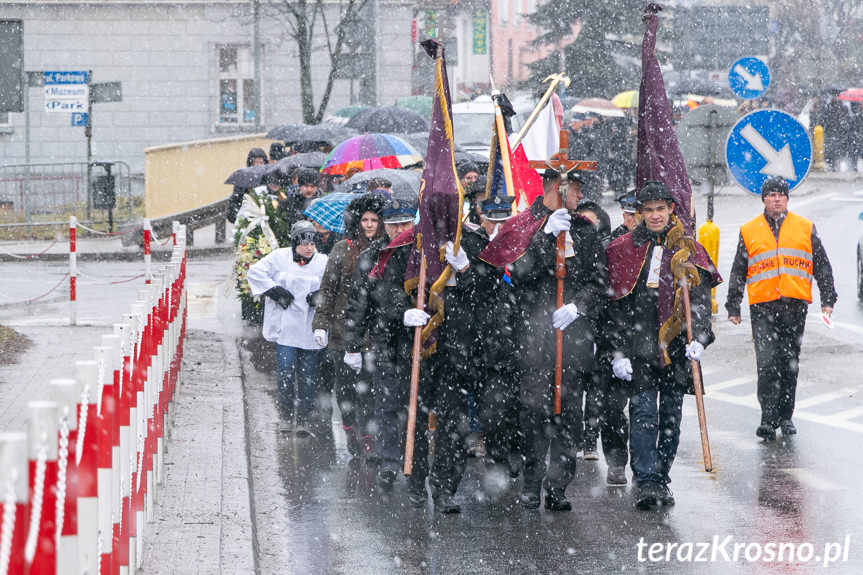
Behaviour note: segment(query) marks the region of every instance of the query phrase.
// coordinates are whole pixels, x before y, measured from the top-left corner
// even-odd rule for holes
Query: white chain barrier
[[[44,494],[45,479],[45,475],[47,464],[48,448],[47,443],[47,434],[44,434],[38,453],[36,461],[33,494],[33,501],[31,505],[30,521],[27,538],[25,546],[25,557],[27,562],[31,564],[34,559],[40,526]]]
[[[18,469],[12,469],[10,473],[10,479],[6,482],[3,502],[2,525],[2,537],[0,537],[0,575],[8,575],[12,548],[12,542],[15,526],[17,501],[15,487],[15,483],[18,477]]]

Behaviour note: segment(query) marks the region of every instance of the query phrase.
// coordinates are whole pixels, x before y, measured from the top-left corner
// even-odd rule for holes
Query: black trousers
[[[793,415],[799,366],[798,366],[808,304],[804,301],[785,299],[750,305],[752,331],[755,347],[758,379],[757,386],[757,395],[762,410],[761,423],[777,428],[782,420],[791,420]]]
[[[587,375],[564,366],[561,397],[562,403],[561,414],[555,416],[553,401],[554,373],[552,361],[550,366],[541,364],[530,370],[522,368],[520,375],[520,398],[522,406],[520,418],[523,441],[524,471],[524,486],[526,490],[536,489],[542,484],[547,489],[564,490],[573,479],[576,468],[576,456],[583,429],[582,396]]]
[[[509,452],[518,432],[517,380],[512,372],[491,370],[481,373],[453,366],[442,357],[443,361],[433,370],[437,390],[435,408],[439,423],[435,435],[435,455],[430,482],[436,490],[455,494],[465,471],[468,447],[467,442],[470,431],[467,394],[474,393],[478,417],[483,427],[487,462],[509,465]]]
[[[403,366],[380,362],[375,365],[373,381],[375,404],[375,420],[377,424],[376,447],[380,455],[380,471],[387,470],[401,472],[403,468],[404,452],[410,390],[410,366]],[[409,480],[411,484],[424,484],[429,472],[428,457],[429,450],[428,423],[429,408],[431,404],[430,379],[426,370],[420,376],[412,465],[412,474]]]
[[[625,410],[629,395],[627,388],[614,378],[610,362],[598,358],[595,371],[586,379],[583,444],[589,447],[595,446],[598,436],[601,440],[604,455],[608,466],[625,466],[628,461],[629,422],[626,415]]]
[[[355,426],[361,435],[374,435],[377,427],[374,421],[374,396],[371,373],[366,369],[368,361],[369,354],[364,353],[363,370],[358,374],[343,362],[345,350],[328,350],[326,352],[333,367],[333,382],[337,402],[341,415],[343,427],[348,428]]]

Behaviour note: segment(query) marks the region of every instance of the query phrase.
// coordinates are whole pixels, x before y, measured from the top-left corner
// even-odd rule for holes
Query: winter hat
[[[273,161],[277,161],[285,157],[286,157],[285,148],[283,142],[273,142],[270,146],[270,159]]]
[[[646,182],[637,195],[638,203],[641,205],[650,200],[659,200],[674,201],[674,199],[664,182],[656,180],[651,180]]]
[[[312,168],[303,168],[298,172],[297,179],[298,186],[309,185],[313,184],[317,186],[320,175],[318,171]]]
[[[290,235],[291,243],[294,245],[298,245],[306,243],[315,243],[317,237],[317,233],[313,224],[305,220],[301,220],[294,223],[291,228]]]
[[[249,152],[247,156],[247,167],[251,167],[254,159],[257,158],[263,158],[264,162],[267,163],[267,155],[265,151],[261,148],[252,148]]]
[[[780,193],[788,197],[789,195],[789,186],[787,181],[781,176],[775,176],[766,180],[761,187],[761,192],[762,200],[764,200],[769,193]]]
[[[469,162],[464,162],[459,165],[457,171],[459,179],[464,178],[467,173],[473,172],[479,174],[479,168],[475,163],[468,161]]]

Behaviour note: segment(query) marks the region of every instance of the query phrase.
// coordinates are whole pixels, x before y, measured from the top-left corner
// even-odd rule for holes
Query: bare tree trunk
[[[299,0],[296,12],[296,38],[299,54],[300,76],[300,88],[303,122],[308,124],[313,123],[315,115],[311,69],[312,40],[311,35],[313,31],[309,26],[307,4],[306,0]]]

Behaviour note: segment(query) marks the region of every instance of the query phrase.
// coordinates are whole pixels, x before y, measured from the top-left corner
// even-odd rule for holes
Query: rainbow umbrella
[[[331,175],[342,175],[355,168],[361,171],[383,168],[401,168],[423,162],[423,157],[415,148],[402,139],[390,134],[373,133],[354,137],[344,141],[332,150],[320,172]]]

